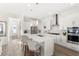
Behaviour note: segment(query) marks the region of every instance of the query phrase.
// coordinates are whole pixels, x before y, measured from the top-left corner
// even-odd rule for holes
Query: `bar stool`
[[[41,47],[39,43],[35,41],[34,41],[31,39],[29,39],[28,42],[28,48],[30,52],[29,53],[33,52],[33,56],[40,56],[41,52]]]
[[[23,55],[26,56],[27,55],[27,51],[28,47],[27,40],[30,39],[26,36],[22,36],[22,40],[21,40],[23,44],[22,43]]]

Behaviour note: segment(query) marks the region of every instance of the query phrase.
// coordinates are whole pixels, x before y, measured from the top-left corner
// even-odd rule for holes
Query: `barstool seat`
[[[31,39],[28,40],[28,45],[29,51],[34,52],[34,55],[39,56],[40,54],[40,47],[41,47],[39,43],[35,41],[34,41]]]

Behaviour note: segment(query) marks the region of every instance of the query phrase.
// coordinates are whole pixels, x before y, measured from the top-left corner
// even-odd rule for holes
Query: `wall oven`
[[[67,41],[72,43],[79,44],[79,27],[68,27],[67,30],[68,35],[67,36]]]

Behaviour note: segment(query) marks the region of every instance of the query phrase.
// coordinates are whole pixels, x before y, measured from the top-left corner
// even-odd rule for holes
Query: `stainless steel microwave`
[[[79,27],[68,27],[67,30],[68,34],[67,32],[67,41],[73,43],[79,44]]]

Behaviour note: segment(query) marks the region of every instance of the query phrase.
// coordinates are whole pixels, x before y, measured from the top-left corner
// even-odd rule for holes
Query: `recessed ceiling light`
[[[28,7],[38,5],[40,3],[28,3],[27,5]]]

